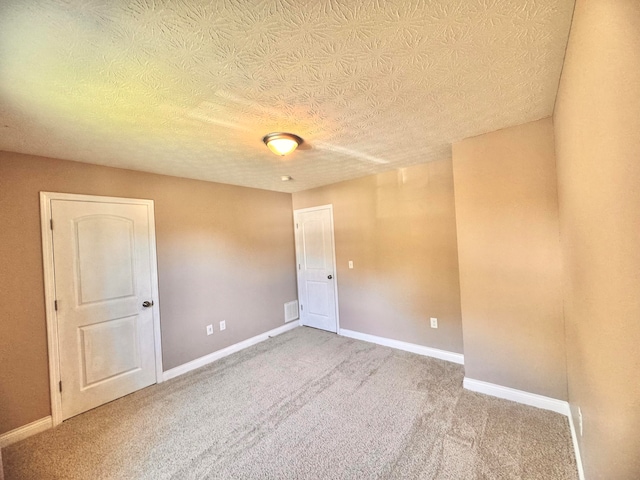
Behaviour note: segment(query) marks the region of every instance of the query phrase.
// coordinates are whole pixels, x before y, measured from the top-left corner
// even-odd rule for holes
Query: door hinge
[[[303,306],[301,303],[300,306],[301,312],[303,310]]]
[[[297,222],[296,225],[296,229],[300,228],[299,227]]]
[[[53,221],[54,220],[50,219],[50,229],[53,230]]]
[[[58,305],[57,300],[54,300],[54,308],[56,312],[58,309]]]
[[[62,392],[62,383],[63,382],[59,381],[59,391]]]
[[[301,268],[301,264],[298,265],[299,271]]]

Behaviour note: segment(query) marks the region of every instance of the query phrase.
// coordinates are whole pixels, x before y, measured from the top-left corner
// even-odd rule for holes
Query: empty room
[[[180,0],[2,0],[0,12],[0,480],[55,479],[427,479],[638,480],[640,476],[640,2],[636,0]]]

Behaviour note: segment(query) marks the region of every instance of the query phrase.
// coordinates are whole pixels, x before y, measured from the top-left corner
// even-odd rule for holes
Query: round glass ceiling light
[[[282,156],[286,155],[294,151],[304,141],[298,136],[290,133],[278,132],[267,134],[263,139],[263,141],[274,154]]]

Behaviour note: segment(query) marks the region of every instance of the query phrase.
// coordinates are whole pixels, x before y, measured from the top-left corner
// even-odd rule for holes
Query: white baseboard
[[[274,329],[227,347],[184,364],[166,371],[163,374],[163,381],[166,381],[211,363],[222,358],[266,340],[271,337],[281,334],[300,326],[300,322],[296,320]]]
[[[339,335],[351,338],[381,345],[402,350],[421,355],[435,358],[459,364],[464,364],[464,355],[456,353],[437,349],[420,345],[362,333],[344,329],[339,329]]]
[[[548,397],[494,384],[465,377],[463,383],[465,389],[509,400],[562,414],[566,416],[570,415],[569,405],[568,402]]]
[[[572,440],[573,444],[579,478],[579,480],[585,480],[584,470],[583,467],[577,435],[573,419],[573,415],[569,411],[568,417],[569,421]]]
[[[0,435],[0,448],[3,448],[36,434],[49,429],[53,427],[52,416],[48,416]]]

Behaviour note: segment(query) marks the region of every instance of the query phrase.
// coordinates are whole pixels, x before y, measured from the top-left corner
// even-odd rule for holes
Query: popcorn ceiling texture
[[[114,0],[46,1],[2,0],[0,18],[0,149],[5,150],[287,192],[292,192],[450,156],[452,141],[545,117],[552,113],[574,2],[570,0],[307,1],[271,0],[244,2],[239,0],[195,1]],[[260,139],[272,131],[290,131],[305,138],[305,147],[282,159],[270,153]],[[281,182],[281,175],[292,175],[293,182]]]

